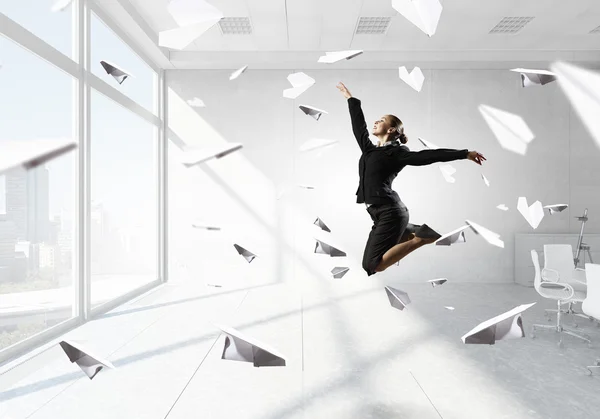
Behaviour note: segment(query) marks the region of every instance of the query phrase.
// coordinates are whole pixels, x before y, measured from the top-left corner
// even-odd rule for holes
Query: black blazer
[[[369,138],[369,134],[359,98],[350,97],[348,102],[353,132],[362,152],[359,162],[359,170],[360,182],[356,193],[357,197],[357,203],[379,204],[400,203],[400,197],[392,188],[392,183],[400,171],[407,165],[418,166],[427,165],[438,162],[445,162],[468,158],[468,150],[442,149],[427,150],[412,152],[398,141],[394,141],[388,145],[378,147],[373,144]]]

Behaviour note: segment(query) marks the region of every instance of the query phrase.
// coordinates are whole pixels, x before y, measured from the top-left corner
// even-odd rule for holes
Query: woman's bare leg
[[[425,239],[414,236],[412,239],[397,244],[388,250],[383,256],[379,264],[375,269],[376,272],[381,272],[397,262],[415,250],[427,244],[433,243],[436,239]]]

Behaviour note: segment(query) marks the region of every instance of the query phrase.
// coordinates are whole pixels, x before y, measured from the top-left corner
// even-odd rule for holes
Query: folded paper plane
[[[418,137],[418,139],[423,145],[425,147],[428,149],[437,149],[440,148],[436,145],[428,141],[427,141],[420,137]]]
[[[57,0],[54,4],[51,10],[52,12],[56,12],[63,11],[71,4],[73,0]]]
[[[486,185],[487,186],[489,187],[490,186],[490,182],[489,181],[485,176],[486,175],[481,174],[481,176],[483,180]]]
[[[582,68],[569,63],[561,62],[556,62],[551,66],[551,70],[556,74],[559,85],[567,97],[576,112],[598,147],[600,147],[600,113],[600,72]]]
[[[330,232],[332,232],[331,231],[323,221],[318,217],[317,218],[313,224],[317,225],[320,228],[325,231]]]
[[[205,103],[200,99],[196,97],[192,98],[194,99],[188,100],[187,99],[187,104],[192,107],[205,107]]]
[[[327,111],[312,107],[313,106],[303,105],[299,105],[299,107],[306,115],[310,116],[316,120],[318,121],[322,115],[323,114],[327,114],[328,112]]]
[[[331,272],[334,278],[339,279],[341,279],[349,270],[349,268],[347,267],[334,267]]]
[[[207,161],[214,158],[219,159],[240,149],[243,147],[241,143],[226,143],[225,145],[205,147],[195,148],[186,148],[182,162],[187,168]]]
[[[326,51],[326,55],[320,57],[318,61],[320,63],[334,63],[344,59],[349,60],[363,53],[363,50],[345,50],[347,51],[327,52]]]
[[[452,176],[455,172],[456,174],[456,169],[452,166],[448,164],[444,165],[438,166],[445,180],[449,183],[455,183],[456,179]]]
[[[324,149],[332,146],[337,144],[338,140],[323,139],[319,138],[315,138],[307,141],[300,147],[299,151],[305,152],[317,149]]]
[[[548,83],[552,82],[556,80],[556,75],[550,71],[544,70],[529,69],[519,68],[509,70],[511,71],[520,73],[522,85],[522,87],[527,87],[535,85],[544,85]]]
[[[403,291],[387,286],[386,285],[385,290],[391,305],[395,308],[402,311],[411,301],[407,293]]]
[[[102,369],[106,367],[111,369],[115,368],[111,362],[94,355],[90,353],[90,351],[82,346],[79,342],[72,341],[61,341],[60,345],[72,363],[76,363],[89,378],[91,381]]]
[[[555,204],[551,205],[548,205],[543,207],[543,208],[548,210],[550,215],[561,212],[567,208],[568,208],[568,204]]]
[[[456,243],[462,243],[466,242],[464,231],[465,229],[469,228],[468,224],[467,226],[461,226],[461,227],[443,235],[434,243],[437,245],[449,246]]]
[[[41,139],[18,141],[6,141],[0,142],[0,175],[10,170],[18,168],[22,168],[26,170],[32,169],[50,161],[55,158],[61,156],[77,147],[77,143],[69,139]]]
[[[121,85],[127,78],[131,76],[131,74],[125,70],[112,63],[105,61],[100,61],[100,63],[106,72],[108,74],[114,78]]]
[[[499,205],[495,208],[497,208],[504,211],[508,211],[508,207],[506,205],[502,204]]]
[[[316,241],[314,253],[323,254],[329,254],[331,258],[332,257],[342,257],[346,256],[346,253],[326,243],[315,238]]]
[[[491,231],[480,225],[466,219],[466,222],[476,234],[481,235],[488,243],[501,248],[504,248],[504,241],[500,240],[499,235]]]
[[[293,87],[283,91],[283,97],[291,99],[295,99],[311,87],[315,83],[314,79],[302,72],[296,72],[298,73],[293,73],[288,76],[287,79]]]
[[[230,327],[219,325],[214,325],[218,328],[226,335],[224,348],[220,359],[247,362],[253,363],[254,367],[281,366],[285,366],[286,362],[283,355],[268,346],[253,339]]]
[[[517,209],[531,226],[532,228],[536,229],[539,225],[541,221],[544,217],[544,212],[543,207],[540,201],[536,201],[530,206],[528,206],[526,197],[518,197]]]
[[[248,67],[248,65],[246,65],[235,71],[230,75],[229,80],[233,80],[238,78],[241,74],[245,72]]]
[[[159,45],[161,46],[180,50],[185,48],[218,22],[224,16],[222,12],[204,0],[172,0],[168,6],[168,11],[177,23],[179,27],[169,30],[159,32]]]
[[[235,249],[237,250],[239,254],[243,256],[245,260],[249,263],[251,263],[257,256],[251,252],[244,248],[236,244],[234,244]]]
[[[487,105],[480,105],[478,108],[489,127],[503,148],[512,152],[522,155],[526,154],[528,145],[536,137],[522,117]]]
[[[518,306],[511,310],[486,321],[478,325],[461,338],[464,344],[495,344],[496,341],[501,340],[515,339],[525,337],[521,314],[525,311],[537,303],[531,303]]]
[[[199,229],[202,229],[214,231],[220,231],[221,229],[220,227],[216,226],[207,225],[202,223],[194,223],[193,222],[192,227]]]
[[[418,92],[420,92],[422,88],[424,80],[424,75],[419,67],[414,67],[410,74],[404,65],[399,68],[399,76],[401,80],[402,80],[411,87]]]
[[[436,279],[429,280],[426,282],[428,282],[434,287],[444,284],[446,281],[447,283],[447,278],[438,278]]]
[[[392,0],[392,7],[399,13],[430,37],[434,35],[437,29],[443,8],[439,1],[440,0]]]

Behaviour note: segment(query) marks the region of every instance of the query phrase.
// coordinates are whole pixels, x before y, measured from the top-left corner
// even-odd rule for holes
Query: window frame
[[[165,72],[160,65],[149,58],[142,50],[110,17],[95,0],[72,0],[72,37],[74,57],[69,57],[0,12],[0,35],[15,43],[73,77],[73,89],[72,108],[74,125],[73,132],[78,140],[75,175],[76,179],[75,198],[76,212],[74,229],[77,233],[74,238],[73,301],[71,318],[6,348],[0,350],[0,390],[20,375],[18,366],[33,358],[41,359],[63,334],[166,282],[168,273],[167,248],[167,139],[165,132],[168,125],[166,119],[167,114]],[[157,243],[157,278],[153,281],[92,309],[91,304],[91,267],[90,263],[91,237],[91,151],[90,147],[91,89],[95,90],[155,126],[156,161],[157,219],[156,239]],[[92,12],[156,73],[154,88],[154,109],[156,115],[92,73],[90,60],[91,54],[90,29]]]

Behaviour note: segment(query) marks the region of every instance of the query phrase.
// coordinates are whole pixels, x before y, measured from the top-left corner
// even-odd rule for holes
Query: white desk
[[[534,277],[535,274],[530,251],[533,249],[538,252],[541,269],[544,265],[544,257],[543,246],[546,244],[571,244],[575,256],[578,237],[578,233],[571,234],[515,234],[515,283],[526,286],[533,287]],[[592,257],[595,263],[600,263],[600,234],[584,234],[583,242],[590,246]],[[580,262],[579,267],[584,267],[583,261],[590,262],[586,252],[580,252]]]

